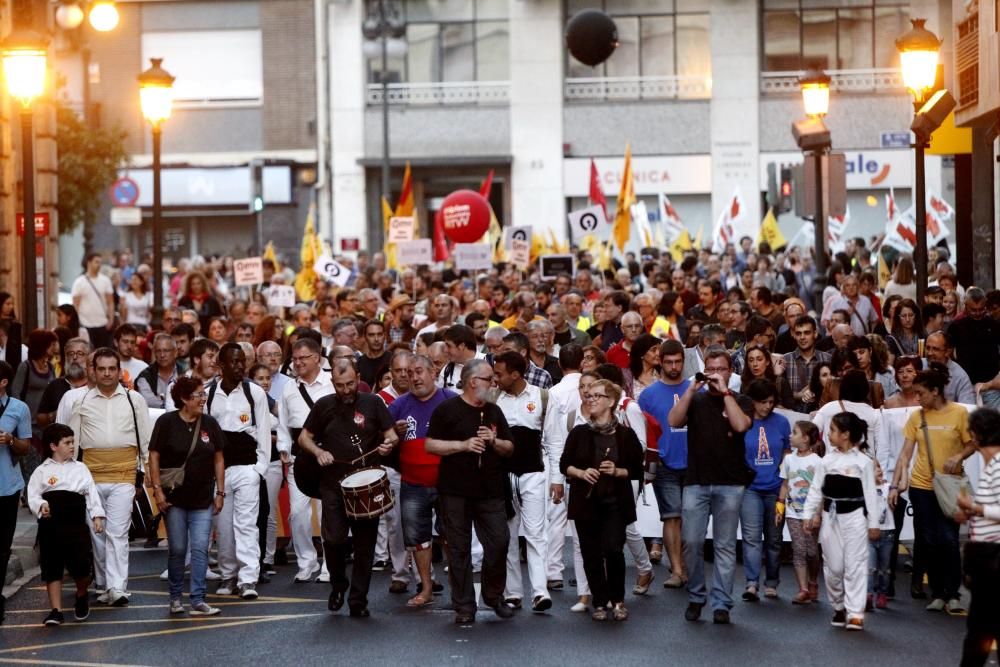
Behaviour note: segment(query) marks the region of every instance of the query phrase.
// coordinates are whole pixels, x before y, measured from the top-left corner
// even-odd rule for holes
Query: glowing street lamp
[[[902,73],[904,84],[913,94],[916,108],[922,103],[926,94],[935,84],[937,73],[938,57],[941,41],[935,34],[925,28],[926,19],[911,19],[912,29],[896,40],[895,44],[900,55]]]
[[[114,2],[107,0],[99,0],[93,4],[90,10],[89,17],[89,21],[93,29],[99,32],[109,32],[117,27],[119,20],[119,14]]]
[[[153,234],[153,262],[154,306],[162,313],[163,295],[161,223],[161,173],[160,160],[162,125],[170,116],[172,108],[174,77],[161,67],[162,59],[151,58],[151,67],[142,73],[138,78],[140,89],[140,103],[143,115],[152,126],[153,150],[153,216],[151,221]]]
[[[831,79],[826,73],[818,69],[809,69],[799,80],[801,93],[806,114],[811,117],[820,118],[826,115],[829,108]]]
[[[36,242],[34,224],[35,208],[33,153],[33,100],[42,95],[45,89],[47,60],[47,42],[43,37],[30,30],[15,29],[2,44],[3,69],[8,93],[21,103],[22,175],[24,235],[22,248],[23,270],[22,279],[24,294],[23,300],[24,326],[26,331],[32,331],[38,324],[37,276],[36,271]]]

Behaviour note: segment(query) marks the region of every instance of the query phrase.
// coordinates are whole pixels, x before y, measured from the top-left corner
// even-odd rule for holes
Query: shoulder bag
[[[195,449],[200,432],[200,427],[201,417],[199,416],[194,427],[191,444],[182,464],[178,467],[164,468],[160,468],[160,484],[165,493],[172,492],[184,484],[185,472],[185,467],[188,460]]]
[[[971,492],[971,487],[968,479],[964,473],[958,475],[946,473],[938,473],[935,469],[928,428],[923,408],[920,412],[921,426],[925,439],[925,444],[932,477],[932,486],[940,508],[946,517],[950,519],[959,511],[958,496],[964,493],[968,496]]]

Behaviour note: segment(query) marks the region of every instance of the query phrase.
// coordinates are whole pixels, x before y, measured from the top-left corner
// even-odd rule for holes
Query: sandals
[[[407,601],[406,606],[410,608],[418,608],[423,607],[429,605],[433,603],[433,596],[429,599],[422,596],[423,595],[419,593]]]
[[[608,616],[606,608],[602,607],[598,607],[594,609],[591,615],[594,621],[603,621],[607,620]]]
[[[615,621],[623,621],[627,620],[629,612],[624,605],[624,603],[617,603],[613,605],[612,616]]]
[[[808,589],[800,589],[798,593],[791,600],[793,604],[799,605],[810,604],[812,601],[812,597]]]
[[[649,552],[649,558],[652,563],[657,564],[662,561],[663,553],[662,548],[658,545],[654,545]]]
[[[778,593],[777,588],[773,587],[766,587],[763,595],[767,598],[772,599],[778,598]]]
[[[759,602],[759,597],[757,587],[751,584],[747,586],[742,596],[743,601],[750,602]]]

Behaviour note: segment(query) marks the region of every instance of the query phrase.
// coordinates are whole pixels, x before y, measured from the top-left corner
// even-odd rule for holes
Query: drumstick
[[[478,459],[478,468],[482,468],[482,454],[479,454]],[[480,413],[481,422],[481,426],[484,426],[484,411],[481,410]]]

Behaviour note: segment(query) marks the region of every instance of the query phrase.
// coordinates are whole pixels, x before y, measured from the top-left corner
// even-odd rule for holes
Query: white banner
[[[396,247],[396,254],[397,262],[401,265],[407,266],[420,265],[422,264],[427,265],[432,263],[432,243],[430,239],[417,239],[412,240],[397,242]]]
[[[595,205],[585,208],[576,210],[568,213],[568,219],[570,224],[572,241],[577,243],[590,233],[601,239],[608,231],[609,227],[602,206]]]
[[[272,285],[268,291],[267,299],[270,306],[293,307],[296,303],[296,295],[294,286],[278,285]]]
[[[415,223],[415,218],[411,216],[403,217],[391,217],[389,221],[389,228],[387,242],[394,243],[409,241],[413,240]]]
[[[510,262],[522,270],[526,270],[530,262],[530,253],[531,245],[529,241],[514,238],[511,243],[510,254]]]
[[[530,246],[532,235],[532,226],[528,225],[512,226],[504,229],[504,239],[503,243],[505,248],[509,250],[513,248],[512,241],[516,239],[527,242]]]
[[[351,271],[339,263],[328,255],[322,255],[315,263],[313,267],[315,272],[327,279],[333,282],[339,287],[344,287],[350,279]]]
[[[236,286],[256,285],[263,282],[263,269],[261,257],[248,257],[250,258],[236,259],[233,263],[234,281]]]
[[[454,246],[454,252],[455,268],[460,271],[465,270],[473,271],[480,270],[487,270],[492,268],[492,252],[489,244],[459,243]]]

